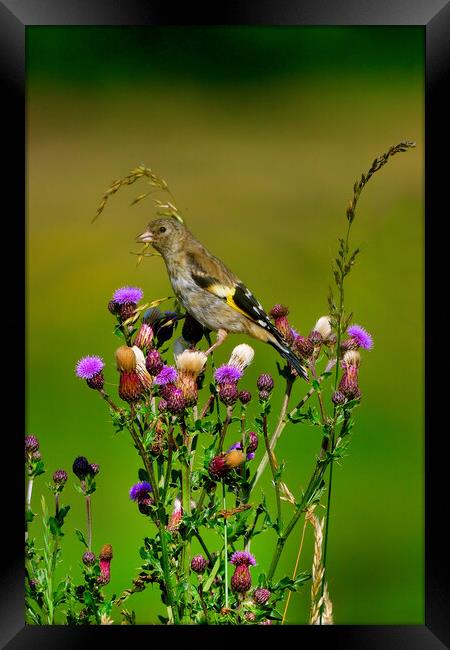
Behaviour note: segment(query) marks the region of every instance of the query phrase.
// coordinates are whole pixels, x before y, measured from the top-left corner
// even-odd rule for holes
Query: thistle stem
[[[92,518],[91,503],[91,499],[90,495],[86,495],[86,504],[87,522],[88,544],[88,550],[91,551],[92,549]]]
[[[207,548],[205,543],[198,531],[195,531],[194,534],[198,540],[201,546],[207,557],[211,567],[213,566],[213,559]]]
[[[228,518],[224,517],[224,549],[225,571],[225,606],[228,610],[229,599],[228,594],[228,542],[227,523],[227,519]],[[225,484],[222,480],[223,498],[223,509],[226,510],[226,495]]]
[[[185,460],[182,465],[182,501],[183,515],[191,516],[190,475],[190,460]],[[190,566],[190,537],[188,533],[183,543],[182,558],[182,566],[183,580],[189,582]],[[189,454],[192,441],[192,439],[186,431],[184,421],[182,424],[182,428],[184,443]],[[189,590],[185,591],[184,607],[188,606],[189,598]]]
[[[273,453],[270,448],[267,429],[267,417],[265,414],[263,417],[263,431],[264,439],[271,469],[275,491],[276,500],[277,508],[277,519],[278,535],[282,534],[281,533],[282,522],[281,515],[281,502],[279,485],[279,481],[276,474],[277,470],[276,461]]]
[[[31,501],[33,488],[33,484],[34,480],[33,476],[30,476],[27,487],[26,500],[26,511],[27,513],[31,511]],[[28,536],[28,523],[26,519],[25,538],[25,542],[27,542]]]

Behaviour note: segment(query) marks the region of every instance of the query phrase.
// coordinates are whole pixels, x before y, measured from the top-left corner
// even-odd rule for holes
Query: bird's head
[[[182,245],[186,229],[184,225],[175,218],[160,218],[149,223],[145,231],[136,238],[136,241],[140,243],[149,243],[160,253],[165,256],[176,253]]]

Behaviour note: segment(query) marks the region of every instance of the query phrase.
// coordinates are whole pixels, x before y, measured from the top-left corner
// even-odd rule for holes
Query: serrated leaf
[[[87,548],[88,548],[88,545],[85,538],[83,534],[79,529],[75,529],[75,533],[80,542]]]

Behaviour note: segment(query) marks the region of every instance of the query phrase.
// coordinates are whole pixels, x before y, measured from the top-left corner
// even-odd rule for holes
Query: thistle
[[[198,351],[190,351],[186,350],[176,357],[176,363],[178,375],[176,381],[176,385],[182,392],[187,406],[192,406],[196,404],[198,399],[198,391],[197,380],[199,376],[203,371],[206,365],[207,357],[205,353]]]
[[[125,321],[134,315],[138,302],[143,298],[143,291],[139,288],[127,286],[116,290],[113,295],[112,300],[108,303],[108,308],[110,312],[117,316],[120,322]]]
[[[96,390],[102,390],[104,385],[104,378],[103,374],[104,362],[99,356],[87,356],[80,359],[77,363],[75,370],[77,377],[84,379],[89,387]]]
[[[100,575],[98,578],[98,582],[103,585],[109,583],[110,579],[110,566],[113,555],[112,546],[109,544],[105,544],[100,551],[99,556]]]

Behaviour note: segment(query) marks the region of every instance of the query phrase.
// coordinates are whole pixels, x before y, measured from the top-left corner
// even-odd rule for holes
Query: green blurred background
[[[38,436],[48,473],[37,482],[32,504],[36,512],[52,471],[61,467],[71,472],[63,499],[71,505],[63,546],[64,562],[58,569],[78,577],[81,547],[72,530],[85,527],[84,502],[74,489],[73,460],[80,453],[101,466],[93,501],[94,551],[106,542],[113,545],[112,579],[106,592],[118,594],[130,585],[140,563],[138,551],[142,538],[155,532],[128,498],[128,489],[136,479],[137,457],[127,434],[114,435],[102,400],[74,376],[74,364],[82,355],[96,353],[104,356],[109,392],[116,395],[113,322],[106,305],[114,289],[127,283],[144,288],[146,300],[171,294],[164,266],[159,258],[146,259],[137,268],[134,239],[156,212],[148,199],[130,208],[130,202],[146,188],[138,183],[117,193],[95,225],[90,222],[105,188],[142,162],[167,179],[190,229],[249,285],[268,310],[276,301],[290,306],[292,325],[305,334],[326,310],[331,263],[345,227],[345,210],[354,182],[376,156],[403,138],[416,140],[417,149],[395,157],[368,185],[361,198],[351,240],[363,250],[346,286],[346,306],[374,336],[375,350],[362,356],[361,383],[363,398],[348,456],[335,468],[328,557],[329,582],[336,624],[423,624],[424,615],[423,267],[424,37],[422,28],[388,27],[208,27],[202,28],[28,27],[27,38],[27,432]],[[320,443],[318,429],[301,426],[288,428],[279,443],[277,457],[286,460],[286,483],[297,494],[306,484]],[[138,623],[154,622],[161,608],[158,589],[149,588],[124,604],[136,612]],[[260,371],[275,372],[276,353],[255,341],[256,358],[242,385],[252,389]],[[288,623],[307,623],[309,610],[309,585],[291,599]],[[302,525],[292,535],[280,562],[279,575],[292,574]],[[253,548],[262,570],[267,570],[275,539],[270,533],[256,538]],[[312,539],[309,530],[299,569],[311,567]],[[220,363],[241,339],[231,337],[217,354]],[[36,519],[31,532],[40,539],[40,524]],[[306,388],[296,383],[293,396],[301,396]],[[261,486],[270,491],[268,470]]]

